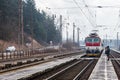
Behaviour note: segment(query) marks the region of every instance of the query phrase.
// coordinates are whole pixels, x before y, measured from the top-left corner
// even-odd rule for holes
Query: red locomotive
[[[96,56],[100,55],[100,54],[102,50],[102,43],[101,39],[98,35],[97,33],[92,33],[87,37],[85,39],[86,51],[86,55],[89,56]]]

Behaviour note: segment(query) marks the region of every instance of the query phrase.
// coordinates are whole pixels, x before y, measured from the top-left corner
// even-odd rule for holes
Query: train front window
[[[94,42],[99,42],[99,38],[94,38]]]
[[[92,42],[93,41],[92,38],[88,38],[87,37],[86,42]]]
[[[86,42],[92,43],[95,42],[99,42],[100,41],[99,38],[88,38],[87,37]]]

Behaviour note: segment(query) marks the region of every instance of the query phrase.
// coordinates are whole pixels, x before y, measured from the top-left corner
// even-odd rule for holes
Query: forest
[[[23,32],[24,38],[24,43],[28,42],[27,41],[26,36],[30,36],[32,37],[40,43],[44,42],[49,43],[51,41],[55,42],[53,43],[58,43],[60,40],[60,33],[58,27],[57,29],[55,24],[54,17],[52,16],[50,16],[43,11],[39,9],[39,10],[37,9],[35,5],[35,1],[33,0],[24,0],[23,2],[22,0],[23,8],[23,20],[24,34]],[[17,43],[18,39],[19,41],[18,35],[22,33],[19,30],[19,0],[0,0],[0,40],[11,41],[13,41]]]

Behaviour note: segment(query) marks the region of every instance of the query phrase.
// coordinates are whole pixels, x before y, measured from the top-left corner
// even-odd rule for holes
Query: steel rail
[[[118,55],[120,56],[120,53],[119,52],[113,51],[114,52]]]
[[[119,61],[115,59],[115,58],[111,53],[111,55],[114,59],[116,63],[120,66],[120,62]]]
[[[87,66],[82,69],[82,71],[72,80],[79,80],[79,79],[83,72],[84,73],[86,71],[93,62],[95,60],[91,60],[93,61],[90,61],[88,65],[85,65]]]
[[[78,61],[75,63],[67,67],[56,73],[49,77],[45,79],[42,80],[50,80],[56,76],[64,72],[77,64],[83,61],[84,60],[79,60],[81,61]]]

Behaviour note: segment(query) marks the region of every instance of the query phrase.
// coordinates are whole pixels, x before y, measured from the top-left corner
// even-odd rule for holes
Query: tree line
[[[27,35],[31,36],[39,42],[45,42],[49,43],[49,41],[59,42],[60,38],[60,33],[58,29],[57,29],[55,24],[54,21],[54,17],[47,15],[44,11],[38,10],[36,9],[35,5],[35,1],[33,0],[25,0],[21,3],[23,3],[23,18],[24,30],[24,34],[25,42],[27,41],[25,35]],[[19,29],[19,4],[18,0],[0,0],[0,39],[8,41],[13,41],[13,40],[17,42],[18,41]]]

